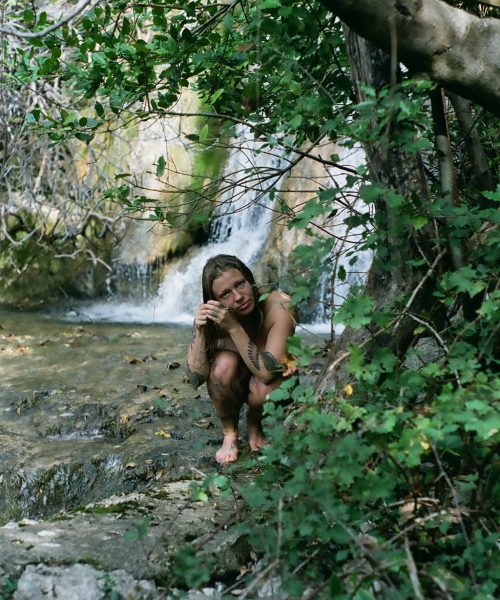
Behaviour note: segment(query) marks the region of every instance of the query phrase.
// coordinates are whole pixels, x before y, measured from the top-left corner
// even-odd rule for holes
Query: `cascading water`
[[[201,272],[208,258],[220,253],[236,255],[252,268],[263,253],[271,226],[273,200],[267,190],[273,189],[278,192],[282,182],[282,168],[286,160],[282,153],[264,148],[247,130],[240,128],[232,145],[222,178],[225,188],[218,200],[216,215],[212,222],[208,243],[201,247],[192,248],[183,258],[171,263],[164,279],[153,294],[143,290],[151,289],[152,275],[147,266],[147,257],[143,261],[133,252],[123,262],[136,273],[143,262],[147,273],[135,282],[144,292],[133,297],[125,294],[80,309],[77,316],[95,320],[146,323],[190,323],[197,305],[201,302]],[[329,228],[338,240],[328,256],[318,257],[318,263],[324,264],[325,268],[316,288],[315,298],[301,315],[301,321],[310,323],[309,327],[317,331],[329,331],[332,313],[343,301],[353,285],[362,286],[372,259],[371,252],[355,252],[356,261],[353,265],[354,249],[361,239],[360,228],[348,230],[344,222],[351,209],[347,208],[339,210]],[[343,162],[354,168],[363,162],[363,154],[360,149],[349,150],[340,146]],[[335,168],[327,173],[332,185],[342,189],[346,183],[345,174]],[[145,242],[134,238],[131,246],[144,253]],[[355,189],[348,191],[352,204],[358,204],[357,193]],[[342,326],[336,326],[336,332],[340,333]],[[134,236],[141,230],[134,227]],[[149,232],[143,230],[145,238]]]
[[[219,199],[217,214],[212,223],[208,243],[203,247],[194,249],[172,266],[158,289],[157,295],[144,303],[108,301],[94,304],[83,311],[89,319],[114,321],[191,323],[196,306],[201,302],[201,273],[206,260],[212,256],[220,253],[237,255],[244,263],[252,266],[262,253],[270,230],[272,213],[270,211],[273,201],[268,191],[272,188],[278,191],[282,177],[282,167],[285,160],[281,152],[264,149],[261,142],[255,141],[248,130],[240,128],[234,141],[224,171],[225,190]]]
[[[161,321],[178,322],[191,322],[196,307],[201,301],[201,272],[207,259],[217,254],[236,254],[245,264],[252,266],[261,255],[270,230],[271,216],[269,209],[273,203],[267,190],[272,187],[278,189],[282,178],[281,173],[284,160],[281,154],[269,152],[261,152],[261,144],[252,139],[249,135],[240,131],[238,138],[245,139],[243,147],[231,151],[226,169],[226,179],[230,184],[220,200],[218,213],[211,226],[209,241],[204,247],[197,249],[196,253],[187,263],[182,261],[169,273],[159,289],[155,309],[156,319]]]

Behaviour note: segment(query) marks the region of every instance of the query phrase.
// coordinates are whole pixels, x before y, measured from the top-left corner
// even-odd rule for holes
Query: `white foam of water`
[[[281,179],[278,171],[284,160],[277,152],[262,151],[262,143],[255,141],[248,130],[240,128],[229,155],[224,174],[226,190],[219,199],[219,215],[214,219],[208,244],[199,248],[189,261],[182,259],[170,271],[159,287],[157,295],[149,303],[117,302],[109,301],[97,303],[84,309],[84,315],[93,320],[148,322],[191,323],[196,307],[201,301],[201,273],[207,259],[218,254],[234,254],[247,265],[252,266],[263,250],[270,229],[272,213],[268,210],[273,202],[266,190],[270,183],[278,190]],[[270,180],[262,180],[261,175],[267,175],[273,167],[278,175]]]

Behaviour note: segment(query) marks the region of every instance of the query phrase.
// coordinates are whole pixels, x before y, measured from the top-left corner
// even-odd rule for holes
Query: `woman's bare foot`
[[[249,446],[252,451],[258,451],[268,442],[264,434],[262,429],[261,420],[252,416],[249,411],[247,418],[247,426]]]
[[[229,433],[224,435],[223,442],[221,447],[216,453],[215,458],[218,463],[223,464],[233,462],[237,460],[239,452],[238,443],[238,437],[237,433]]]

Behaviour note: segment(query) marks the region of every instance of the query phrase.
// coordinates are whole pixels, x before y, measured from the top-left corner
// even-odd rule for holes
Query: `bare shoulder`
[[[282,291],[274,290],[267,296],[263,303],[263,312],[266,319],[270,318],[273,321],[277,319],[282,319],[284,318],[289,319],[290,317],[295,318],[295,309],[292,305],[290,296]]]

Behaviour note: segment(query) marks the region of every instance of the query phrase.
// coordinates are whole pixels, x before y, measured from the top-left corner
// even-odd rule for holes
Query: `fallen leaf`
[[[171,437],[170,433],[164,430],[160,430],[156,432],[155,431],[155,435],[165,439],[167,439]]]
[[[136,364],[141,363],[144,361],[142,359],[136,358],[129,355],[125,355],[123,358],[123,360],[129,364]]]
[[[202,419],[198,422],[193,424],[196,426],[200,428],[207,429],[214,426],[213,421],[212,423],[211,419]]]
[[[181,366],[179,362],[175,361],[169,361],[171,362],[167,362],[166,367],[167,370],[172,370],[180,367]]]
[[[25,346],[19,345],[15,348],[15,352],[18,354],[24,355],[29,354],[31,350],[29,346]]]

